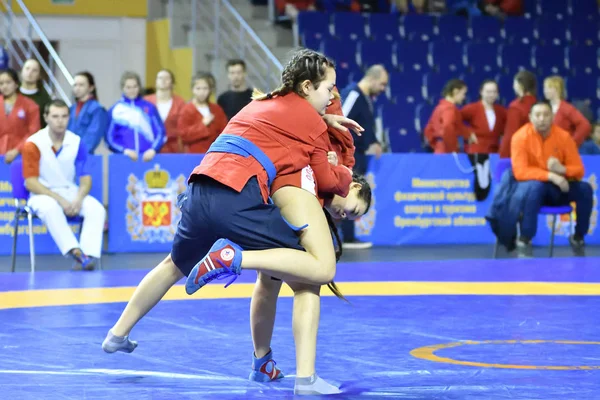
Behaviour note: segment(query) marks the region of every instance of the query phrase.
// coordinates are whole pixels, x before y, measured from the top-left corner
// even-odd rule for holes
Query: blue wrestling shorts
[[[245,250],[262,250],[276,248],[289,248],[305,251],[300,244],[298,234],[283,218],[278,207],[273,204],[264,204],[257,178],[252,176],[240,193],[204,175],[198,175],[193,178],[186,191],[180,198],[179,204],[182,214],[174,239],[171,254],[174,262],[184,275],[188,276],[193,267],[206,255],[215,241],[220,238],[226,238],[241,246]]]

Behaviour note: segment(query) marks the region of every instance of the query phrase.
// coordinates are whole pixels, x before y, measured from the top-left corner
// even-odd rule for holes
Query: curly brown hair
[[[276,96],[284,96],[293,92],[302,95],[299,87],[300,83],[309,80],[317,89],[321,82],[325,79],[327,68],[335,68],[335,64],[332,60],[320,53],[309,49],[301,49],[294,52],[292,56],[284,68],[281,79],[282,85],[269,93],[265,93],[255,88],[252,95],[252,100],[260,100],[269,99]]]

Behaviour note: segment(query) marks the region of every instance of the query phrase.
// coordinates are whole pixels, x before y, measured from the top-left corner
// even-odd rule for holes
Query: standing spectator
[[[10,69],[0,71],[0,155],[4,155],[4,161],[9,164],[19,155],[27,138],[36,132],[40,129],[39,107],[34,101],[19,93],[19,77],[17,71]]]
[[[35,59],[27,59],[23,65],[21,72],[21,76],[22,80],[20,88],[21,93],[34,101],[38,105],[40,112],[40,126],[43,128],[46,124],[43,114],[46,105],[51,101],[51,97],[43,87],[41,79],[41,64]]]
[[[584,237],[588,233],[593,204],[593,190],[590,184],[581,180],[584,176],[584,167],[575,142],[569,133],[552,123],[553,118],[551,105],[545,102],[538,102],[531,108],[530,115],[531,122],[524,126],[515,133],[511,145],[511,157],[513,174],[519,185],[528,185],[530,188],[524,202],[520,227],[520,236],[516,244],[520,256],[527,257],[533,255],[531,242],[537,231],[539,210],[544,205],[559,206],[576,202],[577,220],[574,235],[570,236],[569,241],[573,250],[576,255],[584,255]]]
[[[76,102],[70,109],[70,115],[68,129],[82,138],[83,143],[91,155],[95,150],[106,133],[108,128],[108,115],[106,111],[99,102],[94,78],[91,73],[84,71],[75,75],[74,80],[73,91]]]
[[[178,130],[178,121],[181,111],[185,104],[183,98],[174,94],[173,89],[176,82],[174,74],[169,69],[162,69],[157,73],[156,80],[156,93],[144,96],[145,100],[155,105],[165,128],[167,140],[165,144],[161,149],[161,153],[184,153],[183,145]]]
[[[49,232],[63,255],[70,256],[75,260],[77,269],[83,268],[89,270],[94,268],[95,260],[101,257],[103,233],[106,211],[99,201],[89,195],[92,183],[87,162],[88,152],[80,137],[67,130],[69,115],[69,107],[61,100],[54,100],[46,106],[45,115],[48,126],[30,137],[23,149],[23,173],[26,188],[31,194],[27,203],[47,227]],[[84,216],[80,240],[76,238],[68,224],[67,216]]]
[[[579,148],[580,154],[585,155],[600,155],[600,123],[596,123],[594,126],[593,132],[590,138],[583,143]]]
[[[501,158],[510,158],[511,154],[511,138],[516,131],[529,122],[529,113],[532,105],[536,103],[536,98],[537,84],[535,75],[531,71],[522,70],[515,75],[513,86],[517,98],[510,103],[507,112],[507,119],[503,137],[501,142],[499,154]]]
[[[129,71],[124,73],[121,79],[121,85],[123,92],[122,99],[112,106],[109,112],[109,126],[106,136],[106,143],[112,152],[128,155],[133,161],[137,161],[141,153],[143,161],[150,161],[163,146],[166,138],[164,126],[157,109],[153,104],[140,97],[141,80],[138,74]]]
[[[230,89],[219,96],[217,102],[220,107],[224,110],[228,120],[232,119],[240,110],[250,103],[252,95],[252,88],[249,88],[246,81],[246,65],[243,60],[233,59],[227,62],[227,67],[228,77],[230,84]]]
[[[209,101],[211,95],[214,91],[213,82],[209,73],[199,72],[192,80],[192,84],[193,100],[183,107],[179,120],[178,128],[180,132],[187,153],[205,153],[220,133],[222,133],[228,122],[225,113],[219,105]]]
[[[489,154],[498,152],[500,138],[504,131],[506,120],[506,109],[502,106],[496,103],[499,96],[498,85],[494,80],[485,80],[480,87],[480,101],[468,104],[461,109],[461,114],[464,122],[468,124],[474,132],[478,142],[469,145],[467,152],[472,154],[479,153]]]
[[[342,109],[344,116],[354,120],[364,128],[364,132],[359,136],[352,132],[355,148],[355,165],[353,171],[360,175],[364,175],[367,170],[367,155],[374,154],[378,159],[382,153],[382,147],[376,138],[376,122],[372,99],[384,92],[388,83],[388,74],[383,65],[373,65],[367,71],[364,77],[356,84],[351,84],[342,91]],[[348,248],[368,248],[373,244],[360,242],[355,238],[354,221],[346,220],[342,222],[342,228],[344,244]]]
[[[464,125],[462,116],[458,106],[464,102],[468,88],[464,81],[457,79],[451,79],[444,87],[442,93],[443,97],[435,108],[424,130],[424,135],[431,148],[433,148],[435,154],[444,154],[457,152],[460,150],[458,138],[462,137],[470,143],[478,144],[477,138],[474,132]]]
[[[565,100],[565,89],[564,80],[559,76],[552,76],[544,79],[544,94],[546,98],[552,106],[554,117],[554,124],[570,133],[573,137],[578,147],[582,145],[584,141],[588,138],[591,132],[592,128],[590,123],[579,110]]]

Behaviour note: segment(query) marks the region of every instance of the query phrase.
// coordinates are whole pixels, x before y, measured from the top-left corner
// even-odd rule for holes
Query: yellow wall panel
[[[147,81],[144,86],[151,87],[155,87],[154,81],[157,73],[160,69],[165,68],[170,69],[174,74],[176,78],[175,93],[184,98],[186,101],[191,99],[191,95],[190,80],[193,73],[193,54],[191,48],[185,48],[171,49],[169,42],[169,33],[170,25],[167,19],[147,22],[146,76]]]
[[[59,2],[54,3],[52,0],[24,0],[25,5],[33,15],[63,15],[120,17],[129,17],[146,18],[148,13],[147,0],[73,0],[72,5],[68,2],[62,4]],[[20,6],[13,0],[13,8],[16,13],[21,13]]]

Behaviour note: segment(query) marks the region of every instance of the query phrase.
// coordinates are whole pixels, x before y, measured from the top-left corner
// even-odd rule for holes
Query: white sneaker
[[[364,242],[357,241],[353,242],[347,242],[343,243],[343,248],[348,249],[366,249],[371,248],[373,244],[370,242]]]

